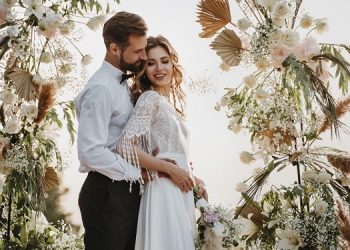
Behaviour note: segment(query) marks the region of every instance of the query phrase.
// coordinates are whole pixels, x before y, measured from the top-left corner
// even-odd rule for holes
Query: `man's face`
[[[147,58],[145,51],[145,48],[147,44],[147,36],[142,36],[130,35],[129,38],[129,44],[126,48],[122,49],[120,57],[120,69],[124,71],[129,71],[135,73],[136,73],[142,70],[146,62]]]

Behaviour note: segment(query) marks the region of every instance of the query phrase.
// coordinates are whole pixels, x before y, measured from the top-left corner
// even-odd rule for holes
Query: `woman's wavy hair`
[[[176,110],[180,115],[183,119],[185,117],[184,113],[185,103],[185,94],[181,87],[183,79],[183,72],[182,68],[178,62],[178,57],[177,53],[174,49],[170,43],[165,37],[159,35],[155,37],[151,36],[147,38],[146,54],[151,49],[157,47],[161,47],[166,50],[170,57],[170,59],[173,65],[173,73],[171,77],[171,89],[170,98],[173,105]],[[136,104],[137,100],[142,93],[148,90],[152,89],[152,84],[147,77],[144,69],[141,73],[136,76],[134,80],[134,83],[131,89],[133,102]]]

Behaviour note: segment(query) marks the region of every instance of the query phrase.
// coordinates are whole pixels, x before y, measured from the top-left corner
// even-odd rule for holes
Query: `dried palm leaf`
[[[342,249],[350,249],[350,214],[349,209],[346,209],[344,204],[339,200],[336,200],[336,210],[338,225],[339,230],[341,234],[342,239],[341,240],[342,245]]]
[[[16,89],[16,91],[19,97],[22,98],[27,101],[35,100],[37,97],[37,93],[38,89],[34,84],[32,80],[32,76],[31,73],[25,70],[15,67],[12,71],[7,74],[7,77],[11,80],[14,85]]]
[[[241,209],[238,209],[235,215],[235,219],[236,218],[241,214],[243,210],[247,205],[249,203],[250,203],[255,200],[256,197],[261,190],[263,185],[266,183],[266,180],[269,176],[277,167],[285,162],[285,159],[278,159],[278,161],[277,162],[273,161],[270,162],[267,167],[257,175],[254,177],[253,181],[248,188],[246,192],[242,195],[242,199],[238,202],[241,204]]]
[[[46,192],[57,186],[58,186],[59,182],[57,173],[54,168],[49,166],[50,167],[46,167],[45,171],[44,182],[44,188],[45,192]]]
[[[36,123],[40,123],[45,117],[48,112],[52,107],[55,103],[55,99],[57,91],[57,85],[53,83],[52,84],[44,85],[41,88],[39,96],[38,109],[38,113],[37,118],[33,121]]]
[[[339,119],[350,110],[350,97],[348,97],[338,102],[336,106],[336,113],[337,119]],[[329,118],[325,118],[325,119],[320,129],[319,130],[318,134],[320,134],[327,130],[331,125],[328,119]]]
[[[238,66],[241,60],[240,56],[242,51],[242,43],[240,39],[233,30],[230,30],[226,29],[221,32],[214,40],[210,45],[210,46],[216,53],[227,65],[232,66]]]
[[[198,18],[197,22],[201,24],[203,31],[200,35],[203,38],[207,38],[211,37],[218,31],[231,21],[231,16],[230,11],[229,4],[228,0],[203,0],[197,5],[198,9]]]
[[[242,216],[242,217],[250,219],[252,222],[260,228],[264,228],[263,227],[264,222],[268,219],[265,215],[261,214],[262,210],[255,201],[250,200],[250,198],[246,195],[242,194],[242,196],[247,202],[245,206],[237,206],[236,213],[235,211],[235,216],[238,215]]]
[[[346,175],[350,176],[350,156],[334,155],[329,154],[327,157],[328,162],[329,162],[338,170],[344,175]]]

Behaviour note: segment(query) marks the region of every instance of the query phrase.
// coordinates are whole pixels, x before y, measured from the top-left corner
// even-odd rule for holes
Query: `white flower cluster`
[[[38,114],[38,110],[37,103],[33,101],[29,102],[26,102],[18,99],[17,95],[10,89],[4,89],[0,94],[0,101],[3,105],[4,113],[4,118],[5,126],[3,129],[4,132],[8,134],[16,134],[20,132],[23,128],[29,132],[33,132],[34,128],[34,120]]]

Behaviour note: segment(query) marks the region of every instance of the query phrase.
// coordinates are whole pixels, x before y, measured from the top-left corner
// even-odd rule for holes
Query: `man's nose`
[[[143,60],[147,60],[147,56],[145,51],[142,51],[140,55],[140,59]]]

